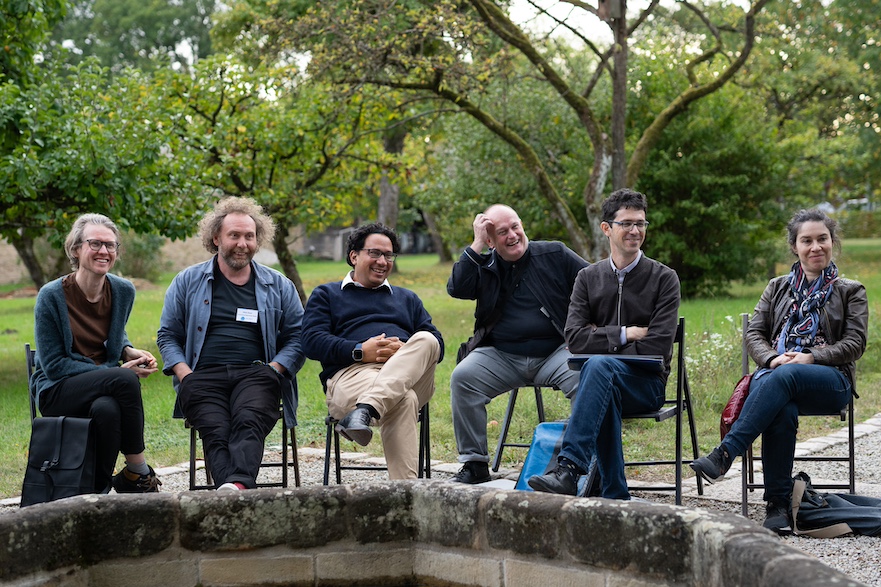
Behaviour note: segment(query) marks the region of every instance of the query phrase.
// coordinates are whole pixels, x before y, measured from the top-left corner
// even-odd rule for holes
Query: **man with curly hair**
[[[434,393],[435,366],[443,359],[444,341],[418,296],[412,291],[388,284],[388,276],[400,249],[398,238],[393,230],[379,223],[362,225],[350,235],[347,244],[347,262],[352,268],[342,280],[317,286],[308,300],[303,325],[303,346],[308,357],[321,362],[320,379],[325,387],[329,412],[338,422],[336,429],[342,436],[363,446],[372,440],[371,424],[379,424],[390,479],[417,478],[418,448],[417,423],[419,409],[428,402]]]
[[[272,241],[275,228],[273,222],[252,199],[233,197],[220,201],[199,223],[203,245],[214,257],[181,271],[167,289],[157,341],[164,363],[163,373],[173,376],[180,412],[201,434],[207,462],[219,490],[238,490],[255,487],[266,437],[278,421],[281,396],[288,426],[295,425],[297,389],[296,374],[305,361],[300,339],[303,308],[294,285],[284,274],[253,261],[253,257],[263,244]]]

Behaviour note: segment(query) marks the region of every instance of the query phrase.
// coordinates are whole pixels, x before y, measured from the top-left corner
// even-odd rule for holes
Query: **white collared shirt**
[[[341,290],[345,289],[347,286],[351,285],[357,287],[367,287],[355,281],[353,278],[354,271],[349,271],[344,278],[341,283]],[[392,287],[386,278],[383,283],[375,288],[371,289],[379,289],[383,287],[388,287],[389,293],[393,293]]]

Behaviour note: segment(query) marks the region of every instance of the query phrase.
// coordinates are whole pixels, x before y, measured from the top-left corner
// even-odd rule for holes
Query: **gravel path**
[[[881,587],[881,537],[851,536],[834,539],[816,539],[790,536],[782,538],[786,543],[816,557],[826,564],[867,585]],[[856,446],[857,464],[857,494],[881,498],[881,413],[867,422],[858,425]],[[685,482],[683,501],[684,505],[740,514],[740,474],[736,464],[724,481],[705,488],[703,496],[698,496],[694,479]],[[300,448],[299,455],[302,486],[322,485],[324,449]],[[186,464],[157,471],[163,482],[162,491],[181,492],[189,489]],[[837,463],[811,463],[799,468],[809,473],[814,480],[846,478],[846,465]],[[846,445],[840,444],[840,435],[822,439],[812,439],[810,446],[833,445],[813,454],[845,454]],[[364,481],[387,478],[385,471],[343,471],[343,482]],[[750,495],[749,517],[760,525],[764,518],[764,509],[760,491]],[[457,463],[437,463],[432,465],[432,479],[447,479],[459,469]],[[673,497],[670,493],[650,492],[634,492],[638,496],[660,503],[673,503]],[[17,497],[0,501],[0,515],[13,513],[18,510]],[[357,453],[343,453],[343,459],[371,463],[382,462],[381,458],[367,458]],[[517,480],[518,470],[499,470],[499,479]],[[270,479],[279,475],[278,469],[264,469],[261,479]],[[205,481],[200,469],[200,483]]]

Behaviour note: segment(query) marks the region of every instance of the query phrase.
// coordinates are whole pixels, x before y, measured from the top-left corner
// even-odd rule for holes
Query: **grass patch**
[[[686,356],[701,449],[706,452],[719,442],[718,417],[740,375],[740,312],[751,312],[764,287],[764,283],[735,285],[728,296],[683,301],[680,313],[686,320]],[[414,290],[420,296],[444,337],[447,354],[436,373],[437,390],[431,404],[432,458],[450,461],[457,459],[451,420],[449,382],[458,345],[470,335],[473,323],[473,302],[451,299],[445,291],[451,264],[439,264],[435,255],[399,257],[397,273],[390,278],[393,284]],[[25,369],[24,344],[33,341],[33,298],[0,299],[0,318],[4,327],[0,341],[0,418],[5,423],[0,432],[0,496],[18,495],[23,477],[30,430]],[[862,281],[869,291],[870,311],[869,348],[858,366],[857,420],[863,420],[881,411],[878,390],[881,379],[881,352],[878,345],[881,290],[881,262],[877,253],[881,239],[861,239],[847,242],[839,264],[843,275]],[[170,378],[157,373],[143,382],[148,460],[156,467],[187,461],[189,437],[180,420],[171,419],[174,396]],[[318,378],[319,364],[308,360],[298,376],[300,395],[298,441],[300,445],[324,446],[325,399]],[[173,275],[165,274],[158,286],[140,286],[127,333],[134,344],[158,353],[155,340],[165,290]],[[647,457],[672,458],[674,425],[627,420],[624,430],[625,455],[630,459]],[[307,291],[324,282],[340,279],[348,267],[341,262],[303,261],[298,265]],[[525,390],[518,396],[518,408],[508,436],[529,440],[535,425],[534,394]],[[488,406],[489,446],[494,450],[508,397],[503,395]],[[803,418],[799,435],[805,438],[827,433],[843,425],[834,418]],[[544,400],[548,419],[566,418],[570,406],[558,392],[545,391]],[[509,448],[504,451],[503,467],[519,464],[526,451]],[[366,449],[344,441],[344,450],[359,450],[381,455],[381,443],[378,434]],[[644,469],[627,473],[643,477],[655,474]],[[667,392],[674,393],[672,379]],[[789,267],[779,266],[780,274]]]

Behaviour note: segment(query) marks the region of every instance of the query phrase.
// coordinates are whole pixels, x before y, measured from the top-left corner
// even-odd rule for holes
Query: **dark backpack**
[[[849,494],[819,494],[812,488],[810,478],[806,473],[800,472],[793,479],[792,508],[793,534],[823,538],[837,537],[850,533],[871,536],[881,536],[881,499]]]

